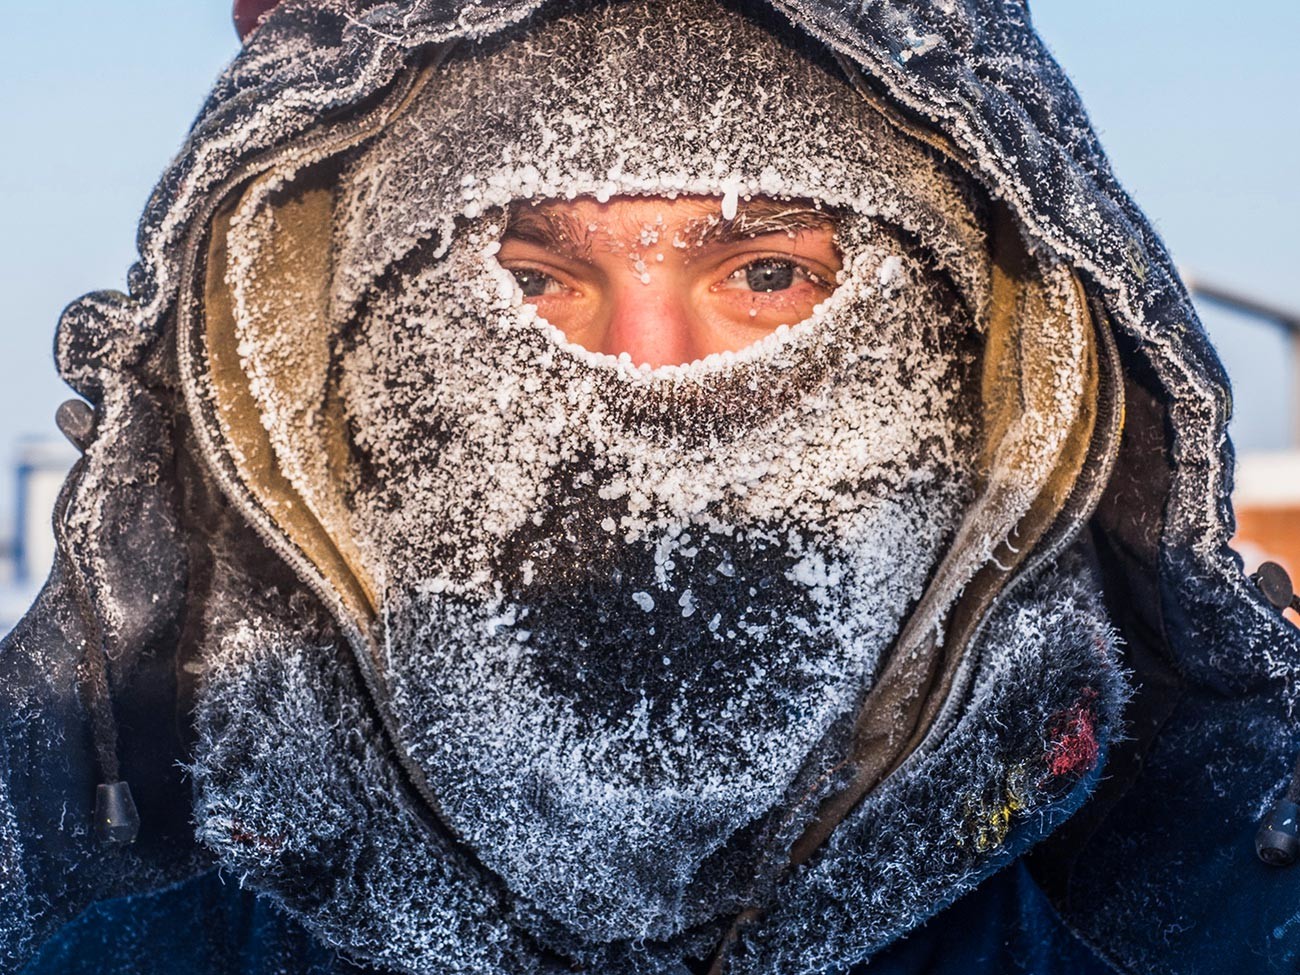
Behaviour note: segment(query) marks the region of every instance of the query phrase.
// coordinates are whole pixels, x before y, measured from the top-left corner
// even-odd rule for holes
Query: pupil
[[[747,284],[751,290],[759,292],[771,292],[785,290],[792,286],[795,268],[790,262],[760,262],[749,266],[746,270]]]
[[[548,279],[547,275],[537,271],[528,269],[516,269],[511,272],[518,283],[525,297],[536,297],[544,294]]]

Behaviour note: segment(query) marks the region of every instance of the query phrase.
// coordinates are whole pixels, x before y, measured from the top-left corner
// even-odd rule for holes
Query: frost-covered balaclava
[[[969,190],[928,153],[906,142],[831,73],[732,11],[704,2],[676,5],[667,19],[656,4],[628,3],[577,12],[447,63],[395,123],[349,166],[338,209],[333,308],[339,335],[332,388],[353,445],[345,479],[357,548],[375,591],[395,734],[434,794],[442,821],[522,899],[572,932],[597,940],[665,936],[743,907],[808,818],[843,750],[847,723],[975,493],[978,434],[970,376],[987,287],[984,237]],[[525,199],[679,193],[719,195],[725,217],[748,195],[814,200],[836,213],[844,267],[838,289],[809,319],[741,351],[651,371],[573,346],[537,315],[493,257],[510,203]]]

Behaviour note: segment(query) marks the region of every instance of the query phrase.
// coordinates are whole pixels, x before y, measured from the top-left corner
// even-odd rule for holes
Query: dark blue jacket
[[[865,93],[955,146],[1041,249],[1073,264],[1099,317],[1113,328],[1127,406],[1123,434],[1099,504],[1079,539],[1101,572],[1107,611],[1120,637],[1127,695],[1111,693],[1099,715],[1098,765],[1066,783],[1030,815],[1013,816],[992,852],[971,859],[955,882],[886,934],[840,954],[844,972],[1004,972],[1257,973],[1295,971],[1300,950],[1300,873],[1263,864],[1253,848],[1258,821],[1287,788],[1299,743],[1300,641],[1246,577],[1227,543],[1232,534],[1228,383],[1161,242],[1115,180],[1075,93],[1034,32],[1024,0],[868,0],[858,3],[775,0],[755,14],[805,33],[861,72]],[[55,515],[61,545],[53,576],[29,614],[0,648],[0,968],[30,973],[187,971],[205,975],[358,971],[294,919],[310,912],[291,896],[258,896],[194,841],[184,763],[192,743],[193,653],[200,644],[212,561],[211,539],[240,520],[193,450],[194,420],[177,400],[175,327],[193,269],[193,245],[231,189],[268,159],[361,117],[434,48],[458,39],[487,36],[543,7],[541,0],[287,2],[256,33],[222,78],[144,213],[129,294],[95,293],[71,305],[58,327],[60,373],[95,409],[67,420],[86,448]],[[130,848],[105,850],[92,828],[97,784],[130,781],[143,828]],[[268,569],[267,591],[288,598],[303,587],[287,566]],[[923,831],[930,811],[919,808],[913,821]]]

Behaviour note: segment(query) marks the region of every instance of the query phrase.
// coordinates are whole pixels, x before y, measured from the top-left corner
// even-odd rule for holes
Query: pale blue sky
[[[140,209],[218,72],[237,49],[226,0],[132,0],[129,6],[93,0],[47,0],[40,4],[9,4],[5,12],[6,56],[0,60],[0,214],[0,342],[0,510],[8,505],[7,461],[19,435],[51,432],[55,406],[69,394],[54,372],[49,348],[58,313],[67,302],[89,290],[123,287]],[[1300,309],[1300,180],[1300,2],[1280,0],[1030,0],[1037,26],[1078,86],[1122,180],[1154,221],[1183,267]],[[1269,330],[1206,314],[1237,388],[1236,436],[1243,447],[1282,446],[1288,437],[1284,415],[1289,380],[1284,345]]]

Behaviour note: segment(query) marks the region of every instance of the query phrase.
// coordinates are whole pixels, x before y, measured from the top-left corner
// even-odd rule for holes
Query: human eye
[[[525,298],[530,298],[556,294],[564,290],[560,282],[550,275],[535,268],[525,267],[509,268]]]
[[[723,282],[724,286],[730,289],[745,290],[758,293],[769,293],[785,291],[802,282],[818,284],[821,280],[807,268],[795,261],[785,258],[768,257],[755,260],[731,272]]]

